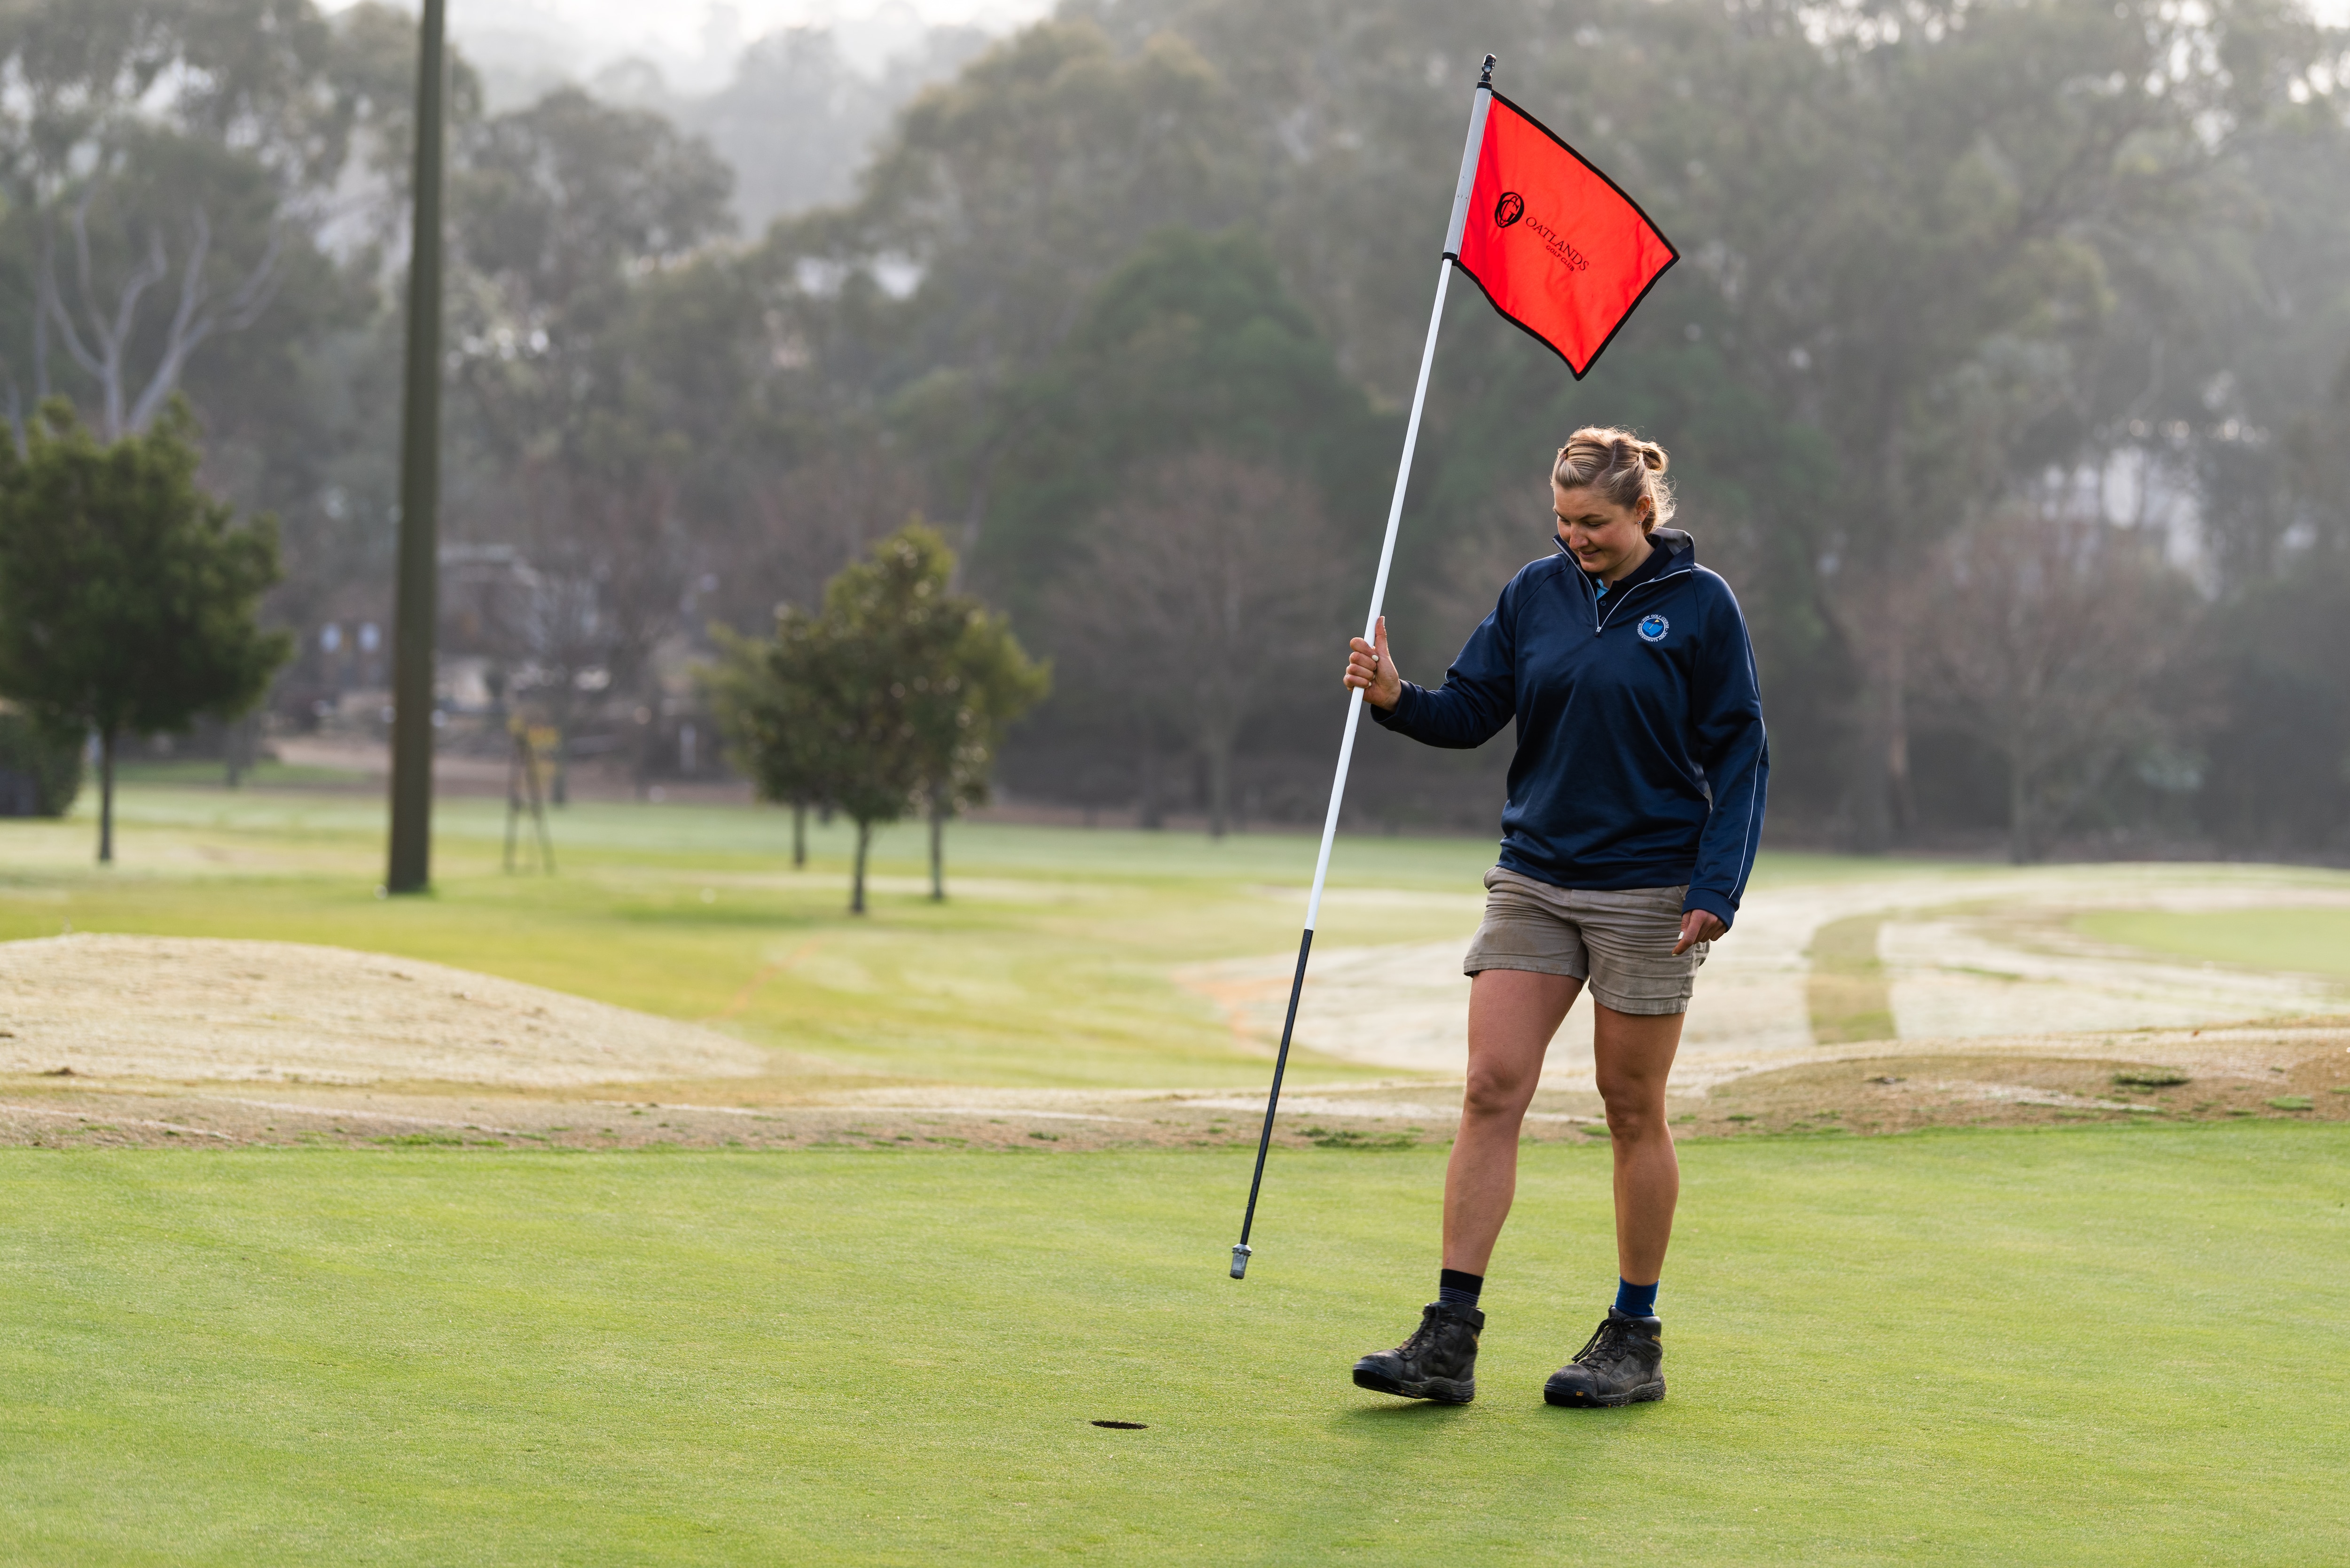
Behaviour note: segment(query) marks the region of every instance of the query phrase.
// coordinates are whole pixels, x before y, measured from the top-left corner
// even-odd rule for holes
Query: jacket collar
[[[1665,553],[1667,558],[1648,576],[1648,580],[1690,570],[1696,563],[1693,536],[1684,530],[1665,526],[1651,529],[1648,537],[1655,549]],[[1586,576],[1554,532],[1553,538],[1554,552],[1580,576]]]

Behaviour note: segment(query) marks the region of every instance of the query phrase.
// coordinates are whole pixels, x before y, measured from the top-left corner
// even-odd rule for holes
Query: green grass
[[[2267,971],[2296,971],[2350,981],[2350,909],[2272,908],[2207,913],[2174,913],[2157,911],[2101,911],[2075,917],[2074,927],[2092,938],[2174,954],[2199,961],[2241,965]]]
[[[116,770],[117,785],[225,785],[226,763],[221,759],[184,758],[118,763]],[[365,775],[354,770],[291,763],[264,758],[246,766],[241,788],[322,787],[350,788],[363,784]],[[93,777],[85,779],[84,794],[79,804],[86,812],[95,809],[96,781]]]
[[[1808,1012],[1814,1037],[1821,1044],[1892,1039],[1896,1033],[1888,978],[1877,951],[1883,916],[1871,914],[1823,924],[1814,935],[1809,950],[1811,968],[1806,982]]]
[[[1449,1410],[1380,1399],[1347,1385],[1347,1362],[1401,1335],[1430,1283],[1441,1151],[1303,1151],[1275,1163],[1248,1282],[1223,1277],[1246,1156],[1219,1152],[1094,1155],[13,1152],[0,1157],[0,1489],[8,1562],[21,1564],[1023,1563],[2283,1563],[2338,1562],[2350,1531],[2350,1141],[2335,1127],[2275,1125],[1696,1144],[1665,1293],[1671,1397],[1619,1413],[1547,1410],[1539,1381],[1586,1333],[1611,1276],[1604,1149],[1529,1148],[1514,1225],[1493,1268],[1478,1404]]]

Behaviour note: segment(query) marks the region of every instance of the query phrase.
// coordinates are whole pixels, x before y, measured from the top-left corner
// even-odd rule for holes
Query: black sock
[[[1477,1306],[1483,1282],[1483,1276],[1444,1268],[1440,1273],[1439,1303],[1472,1308]]]

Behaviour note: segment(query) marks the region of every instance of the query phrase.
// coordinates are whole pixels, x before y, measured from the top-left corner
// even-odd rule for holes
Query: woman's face
[[[1587,487],[1568,488],[1553,482],[1558,537],[1583,569],[1612,583],[1641,564],[1651,549],[1643,524],[1649,504],[1644,496],[1636,509],[1617,504]]]

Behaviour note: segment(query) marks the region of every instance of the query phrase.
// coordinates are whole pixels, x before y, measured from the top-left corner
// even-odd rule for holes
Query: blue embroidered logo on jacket
[[[1637,625],[1638,633],[1641,639],[1651,643],[1661,642],[1669,631],[1669,622],[1665,616],[1652,613],[1643,618]]]

